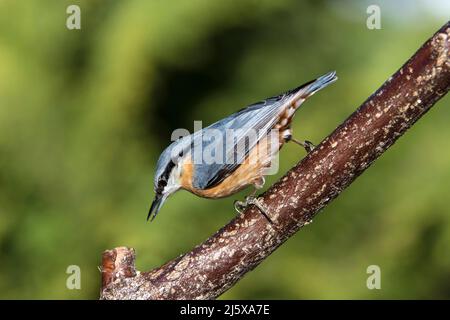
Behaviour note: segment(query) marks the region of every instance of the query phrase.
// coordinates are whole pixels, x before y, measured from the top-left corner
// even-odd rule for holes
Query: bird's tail
[[[300,86],[300,87],[293,89],[289,93],[295,96],[294,100],[304,100],[311,96],[318,91],[324,88],[338,79],[334,70],[318,78]]]

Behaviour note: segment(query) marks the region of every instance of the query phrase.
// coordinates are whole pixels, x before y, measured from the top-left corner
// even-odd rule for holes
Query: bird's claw
[[[309,153],[314,150],[315,146],[313,143],[307,140],[305,140],[304,143],[303,147],[304,147],[307,152],[308,153]]]
[[[235,210],[239,213],[241,214],[248,206],[252,204],[258,207],[258,209],[260,205],[256,197],[252,196],[246,196],[245,200],[244,201],[240,201],[236,200],[234,203]]]
[[[244,201],[235,200],[234,203],[234,207],[236,211],[240,214],[242,214],[244,210],[246,207],[245,203],[244,202]]]
[[[303,147],[307,153],[310,153],[315,147],[315,145],[311,142],[307,140],[303,141],[298,140],[292,137],[292,135],[289,135],[286,139],[287,142],[291,141]]]
[[[259,199],[253,196],[247,196],[244,201],[240,201],[236,200],[234,203],[235,210],[239,213],[242,214],[245,209],[250,205],[252,205],[256,206],[259,210],[270,223],[272,224],[273,222],[270,218],[268,214],[266,209]]]

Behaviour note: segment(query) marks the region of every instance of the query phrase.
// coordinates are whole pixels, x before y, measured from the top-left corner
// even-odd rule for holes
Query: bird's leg
[[[247,208],[250,205],[255,205],[260,211],[267,220],[273,225],[273,221],[272,221],[267,213],[267,211],[264,207],[262,203],[259,201],[255,195],[257,191],[258,190],[262,188],[265,182],[265,181],[264,177],[261,177],[258,182],[254,184],[254,189],[252,193],[246,197],[244,201],[235,201],[234,204],[235,209],[238,213],[242,213],[246,207]]]
[[[307,153],[309,153],[315,148],[314,144],[307,140],[303,141],[298,140],[292,137],[292,135],[290,132],[286,134],[284,138],[286,142],[290,142],[291,141],[301,146],[305,149]]]

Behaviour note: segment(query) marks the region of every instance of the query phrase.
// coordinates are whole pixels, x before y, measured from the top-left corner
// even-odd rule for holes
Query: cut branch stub
[[[102,288],[106,287],[117,280],[117,279],[133,277],[136,276],[135,261],[135,253],[134,249],[125,247],[118,247],[111,250],[107,250],[103,253],[102,258],[102,266],[101,270],[102,274]]]
[[[306,224],[328,203],[337,196],[385,151],[438,100],[448,92],[450,85],[450,63],[449,58],[450,36],[450,25],[448,21],[437,33],[422,46],[410,60],[371,96],[342,124],[262,196],[263,201],[270,214],[273,225],[252,206],[203,243],[187,253],[149,272],[134,272],[134,251],[119,247],[114,255],[110,252],[104,255],[102,299],[214,299],[237,282],[246,273],[254,268],[288,238]],[[122,255],[116,254],[120,248]]]

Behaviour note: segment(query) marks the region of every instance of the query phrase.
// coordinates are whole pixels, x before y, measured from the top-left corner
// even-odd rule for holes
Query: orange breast
[[[267,138],[260,141],[251,151],[243,163],[230,175],[219,184],[211,188],[204,190],[200,190],[193,188],[192,183],[194,164],[190,161],[186,161],[183,165],[183,169],[181,177],[181,187],[199,196],[209,198],[219,198],[231,195],[241,190],[247,186],[255,183],[264,175],[265,171],[270,164],[272,159],[278,152],[282,145],[283,141],[281,138],[271,151],[271,148]]]

